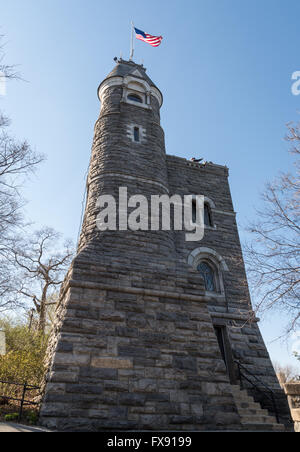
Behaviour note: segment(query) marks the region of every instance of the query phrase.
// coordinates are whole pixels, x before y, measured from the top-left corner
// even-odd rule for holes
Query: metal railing
[[[10,400],[20,402],[20,406],[18,416],[18,422],[20,422],[22,418],[23,413],[23,409],[25,405],[36,406],[40,403],[25,399],[27,391],[28,392],[33,391],[40,390],[40,387],[27,384],[27,382],[23,383],[20,383],[4,381],[0,380],[0,384],[2,384],[14,386],[21,388],[22,388],[22,396],[21,398],[8,396],[6,395],[1,395],[0,393],[0,399],[3,399],[8,401]]]
[[[237,364],[240,383],[241,389],[244,389],[243,383],[243,379],[245,380],[253,386],[256,390],[260,392],[270,400],[273,408],[277,423],[280,423],[279,414],[276,402],[275,394],[273,390],[269,387],[261,380],[247,369],[244,365],[242,365],[238,360],[233,361]],[[261,385],[262,386],[260,386],[252,381],[245,373],[249,374],[252,377]],[[263,390],[262,387],[260,387],[263,386]]]

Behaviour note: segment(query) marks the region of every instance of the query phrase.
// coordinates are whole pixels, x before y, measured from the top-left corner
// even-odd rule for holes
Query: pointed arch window
[[[208,203],[204,203],[204,222],[205,226],[213,227],[212,217],[211,210],[211,209]]]
[[[204,280],[205,288],[207,291],[212,292],[216,292],[216,281],[215,272],[211,265],[204,261],[201,261],[197,268],[199,272],[202,276]]]
[[[213,227],[213,225],[211,209],[208,203],[206,201],[204,204],[204,225],[209,227]],[[192,207],[192,219],[193,223],[196,223],[197,217],[197,206],[196,201],[193,200]]]

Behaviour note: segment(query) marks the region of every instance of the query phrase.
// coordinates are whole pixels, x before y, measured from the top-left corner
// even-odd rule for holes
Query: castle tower
[[[95,200],[101,195],[112,195],[118,200],[120,187],[126,187],[129,196],[141,194],[148,198],[152,195],[161,195],[168,194],[168,183],[167,168],[164,138],[164,133],[160,125],[160,110],[163,100],[162,94],[146,74],[144,67],[130,62],[121,61],[99,86],[98,95],[101,102],[101,110],[99,119],[96,123],[94,140],[88,180],[88,189],[86,213],[82,230],[79,250],[86,248],[84,252],[90,257],[89,248],[97,249],[97,254],[105,258],[114,256],[119,260],[132,261],[132,265],[141,265],[140,259],[152,258],[157,261],[166,255],[171,263],[170,255],[175,251],[172,234],[164,232],[158,232],[145,234],[123,231],[103,234],[97,229],[96,218],[98,211]]]
[[[239,238],[228,182],[228,169],[219,165],[194,163],[165,153],[164,133],[160,125],[160,111],[163,101],[162,94],[148,76],[144,67],[131,62],[119,60],[116,66],[100,85],[98,92],[102,110],[96,124],[87,187],[87,203],[77,254],[63,284],[55,327],[52,332],[48,353],[48,368],[40,420],[43,425],[61,430],[82,431],[123,430],[237,430],[243,428],[243,417],[239,409],[239,384],[242,377],[237,363],[241,364],[244,373],[250,372],[273,390],[281,417],[290,421],[286,401],[279,386],[256,322],[248,323],[250,302]],[[186,242],[184,231],[127,230],[119,217],[115,231],[100,231],[98,222],[99,196],[113,196],[118,208],[120,188],[126,188],[128,197],[142,195],[149,200],[152,195],[205,195],[205,234],[201,242]],[[274,415],[274,406],[261,388],[250,385],[248,390]]]

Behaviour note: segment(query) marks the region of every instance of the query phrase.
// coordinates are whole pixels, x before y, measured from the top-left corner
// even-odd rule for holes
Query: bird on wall
[[[189,160],[196,163],[199,163],[203,161],[203,158],[199,159],[197,159],[194,157]]]

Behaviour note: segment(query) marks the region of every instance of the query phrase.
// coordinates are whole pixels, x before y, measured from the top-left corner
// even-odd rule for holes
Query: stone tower
[[[119,60],[116,66],[101,84],[98,92],[102,110],[96,124],[87,187],[87,203],[77,254],[63,284],[55,327],[52,332],[48,353],[49,362],[40,420],[43,425],[61,430],[86,431],[117,430],[220,430],[247,428],[237,400],[238,386],[242,378],[238,371],[239,361],[246,376],[251,374],[260,381],[256,386],[249,383],[249,393],[274,415],[274,405],[261,385],[268,385],[274,392],[282,423],[290,421],[285,397],[279,386],[267,351],[254,318],[249,324],[250,301],[235,216],[228,183],[228,168],[210,163],[194,163],[165,153],[164,132],[160,125],[160,111],[163,101],[163,95],[148,76],[144,67],[131,62]],[[116,231],[101,231],[97,228],[98,198],[103,195],[112,195],[118,200],[120,187],[126,187],[128,196],[174,195],[201,194],[205,196],[205,236],[200,242],[186,242],[184,231],[127,231],[119,217]]]

